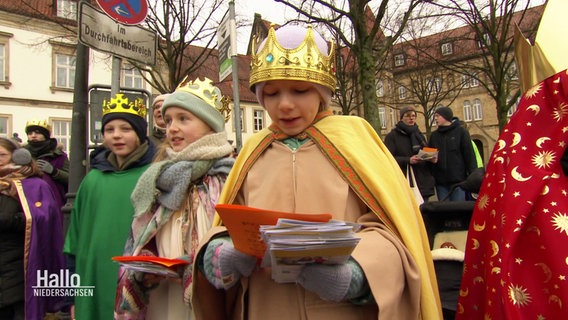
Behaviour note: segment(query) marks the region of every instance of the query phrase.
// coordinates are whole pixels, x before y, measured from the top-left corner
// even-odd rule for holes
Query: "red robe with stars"
[[[562,171],[560,160],[566,149],[568,141],[568,75],[565,70],[530,88],[522,98],[517,110],[503,130],[493,150],[475,208],[468,233],[464,266],[456,319],[566,319],[568,312],[568,179]]]

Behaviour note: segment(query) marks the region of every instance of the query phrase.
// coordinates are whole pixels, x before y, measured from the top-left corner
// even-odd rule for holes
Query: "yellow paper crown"
[[[103,107],[102,105],[103,116],[109,113],[117,113],[115,112],[124,113],[128,113],[139,116],[145,119],[146,113],[146,107],[142,98],[135,99],[134,101],[131,101],[121,93],[117,93],[114,97],[112,97],[109,101],[103,100]]]
[[[560,39],[557,35],[568,27],[568,21],[565,17],[566,12],[568,12],[568,2],[565,0],[548,0],[538,28],[538,30],[534,45],[531,45],[530,41],[524,37],[518,25],[516,29],[514,45],[521,86],[523,93],[537,84],[549,77],[559,72],[568,68],[568,60],[565,55],[568,54],[568,43]]]
[[[271,27],[263,47],[258,53],[254,41],[253,44],[253,53],[251,58],[250,87],[252,90],[256,83],[264,82],[270,80],[296,80],[314,82],[330,88],[334,93],[336,88],[335,65],[335,52],[333,41],[330,46],[329,55],[321,52],[314,38],[314,32],[311,25],[308,25],[306,35],[303,41],[298,47],[291,49],[284,48],[278,41],[274,28]]]
[[[183,91],[196,96],[204,101],[209,105],[220,112],[224,117],[226,122],[230,117],[230,110],[229,106],[230,98],[222,95],[220,89],[212,84],[212,80],[205,77],[203,81],[199,78],[192,81],[187,81],[187,75],[175,90],[178,91]]]
[[[36,126],[41,127],[45,129],[50,133],[51,133],[51,127],[46,120],[40,120],[34,119],[26,122],[26,128],[32,126]]]

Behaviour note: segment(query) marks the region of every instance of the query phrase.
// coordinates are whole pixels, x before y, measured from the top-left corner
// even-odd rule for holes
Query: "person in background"
[[[238,204],[261,209],[309,214],[330,213],[334,219],[361,224],[362,228],[357,234],[361,239],[347,263],[338,265],[313,264],[304,267],[295,283],[277,283],[272,279],[270,267],[257,267],[255,258],[237,251],[218,216],[213,227],[201,243],[194,269],[193,308],[198,319],[441,319],[441,308],[428,241],[419,210],[409,186],[397,163],[368,122],[359,117],[334,116],[329,105],[336,86],[334,46],[328,47],[328,43],[310,27],[288,25],[278,29],[270,28],[266,39],[252,57],[250,80],[251,88],[273,121],[271,126],[247,139],[228,178],[218,202],[228,204]]]
[[[38,281],[38,273],[59,274],[65,267],[62,251],[63,241],[62,217],[54,194],[49,185],[40,178],[41,172],[34,163],[30,152],[6,138],[0,138],[0,285],[0,319],[7,320],[42,319],[50,314],[62,315],[66,306],[63,297],[53,296],[35,296],[33,287],[49,285]]]
[[[450,193],[452,186],[465,180],[477,168],[477,164],[472,145],[472,141],[468,132],[458,121],[452,121],[453,117],[453,111],[448,107],[440,107],[436,109],[434,118],[438,129],[431,134],[429,141],[429,147],[438,148],[438,157],[432,165],[432,173],[436,182],[436,192],[439,200],[446,199],[446,195],[450,201],[466,201],[466,192],[460,188],[455,188],[451,194]]]
[[[159,146],[166,138],[166,124],[164,121],[161,110],[163,104],[165,99],[171,94],[166,93],[165,94],[161,94],[155,97],[152,104],[152,108],[153,122],[152,132],[149,138],[151,139],[155,146]]]
[[[28,141],[24,147],[29,150],[37,165],[44,174],[42,177],[52,188],[57,198],[58,205],[61,209],[66,202],[66,194],[68,190],[69,166],[69,162],[68,155],[64,152],[62,147],[55,138],[51,138],[51,127],[46,120],[41,120],[33,119],[26,123],[25,131],[27,135]]]
[[[180,273],[178,279],[155,277],[151,274],[121,269],[115,308],[115,319],[157,319],[162,320],[193,319],[190,297],[192,278],[192,266],[199,241],[212,226],[217,201],[234,160],[231,156],[233,148],[228,141],[225,126],[226,118],[222,114],[221,92],[209,79],[184,82],[163,102],[162,113],[166,124],[167,144],[162,148],[149,168],[140,178],[132,194],[135,215],[130,236],[126,245],[124,255],[130,256],[145,255],[183,259],[190,262]]]
[[[91,297],[74,297],[74,318],[84,320],[112,319],[116,288],[116,282],[119,266],[110,258],[122,255],[124,244],[128,236],[134,213],[134,209],[130,201],[130,196],[141,174],[147,169],[155,154],[154,146],[147,137],[146,107],[137,101],[131,102],[120,93],[107,102],[103,102],[102,130],[104,148],[98,148],[90,154],[91,169],[80,184],[71,214],[70,223],[64,245],[64,252],[67,256],[69,268],[80,276],[82,285],[95,286],[95,295]]]
[[[416,122],[417,114],[414,108],[410,106],[408,107],[403,107],[400,112],[400,120],[397,124],[385,138],[385,144],[394,157],[403,172],[406,174],[408,165],[413,169],[418,187],[425,202],[427,202],[429,198],[435,194],[435,181],[430,171],[430,167],[427,164],[435,161],[435,159],[423,160],[417,155],[422,148],[428,145]]]

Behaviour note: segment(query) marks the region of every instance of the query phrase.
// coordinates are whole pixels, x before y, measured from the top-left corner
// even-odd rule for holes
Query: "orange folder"
[[[215,207],[223,223],[227,228],[236,249],[249,255],[262,259],[266,250],[266,246],[261,237],[259,229],[260,225],[275,225],[280,218],[300,220],[314,222],[327,222],[332,218],[332,214],[310,214],[292,213],[267,210],[232,204],[219,204]]]

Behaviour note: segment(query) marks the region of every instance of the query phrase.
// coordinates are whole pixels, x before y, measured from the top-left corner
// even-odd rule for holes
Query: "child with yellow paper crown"
[[[229,172],[235,161],[231,155],[233,148],[228,141],[224,122],[229,118],[222,113],[224,109],[221,91],[208,79],[184,82],[171,94],[166,97],[161,109],[166,126],[166,140],[149,169],[142,175],[132,194],[132,201],[136,211],[124,255],[129,256],[151,256],[185,260],[189,263],[179,271],[179,277],[167,279],[153,274],[121,269],[118,288],[115,319],[177,320],[193,318],[190,298],[192,279],[192,266],[199,241],[212,226],[216,204]]]
[[[74,302],[75,319],[112,319],[116,288],[116,277],[119,265],[110,259],[122,254],[134,213],[134,209],[130,201],[130,196],[138,179],[150,164],[155,152],[153,144],[149,142],[147,135],[146,109],[140,100],[130,101],[120,93],[103,104],[102,128],[104,148],[96,149],[90,156],[91,169],[82,181],[77,193],[71,215],[71,219],[64,247],[64,253],[68,255],[69,265],[80,277],[82,286],[94,286],[94,296],[75,297]]]
[[[251,61],[250,87],[272,119],[272,125],[247,140],[230,174],[220,199],[220,203],[239,204],[262,209],[309,214],[330,213],[334,219],[362,224],[362,228],[357,234],[361,239],[347,263],[338,265],[311,264],[304,267],[295,283],[276,283],[271,277],[270,268],[257,267],[255,259],[236,250],[219,218],[202,244],[194,273],[193,305],[197,319],[441,319],[441,310],[429,245],[421,216],[410,189],[398,165],[371,126],[363,118],[331,115],[330,102],[336,86],[334,46],[328,43],[310,27],[284,26],[275,31],[273,27]]]

